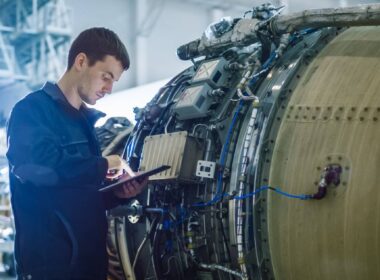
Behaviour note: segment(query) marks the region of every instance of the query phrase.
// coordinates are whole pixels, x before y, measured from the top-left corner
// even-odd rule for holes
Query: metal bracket
[[[130,213],[127,217],[130,223],[134,224],[138,222],[140,220],[141,216],[141,215],[140,211],[137,210],[142,209],[142,207],[138,200],[135,200],[131,203],[130,208],[134,208],[136,209],[135,213],[131,214]]]
[[[206,161],[199,160],[197,164],[196,175],[197,177],[206,178],[214,178],[216,166],[216,162]]]

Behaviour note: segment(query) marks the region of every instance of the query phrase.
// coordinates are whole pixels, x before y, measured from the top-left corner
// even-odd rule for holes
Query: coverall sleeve
[[[108,167],[108,163],[106,159],[100,156],[91,155],[84,157],[81,153],[69,154],[62,146],[59,136],[48,126],[42,109],[24,102],[19,102],[14,108],[11,114],[7,128],[8,146],[7,157],[10,164],[11,171],[21,182],[28,182],[38,186],[84,186],[95,185],[100,187],[101,183],[105,178]]]

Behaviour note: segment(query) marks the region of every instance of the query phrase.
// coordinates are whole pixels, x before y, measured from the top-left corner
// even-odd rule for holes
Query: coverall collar
[[[71,108],[76,110],[67,100],[63,93],[56,83],[46,82],[42,88],[42,90],[54,100],[54,101],[59,102]],[[93,108],[91,108],[87,107],[85,103],[82,103],[82,104],[79,111],[83,112],[88,119],[90,121],[92,125],[95,124],[97,120],[101,118],[106,116],[106,114]]]

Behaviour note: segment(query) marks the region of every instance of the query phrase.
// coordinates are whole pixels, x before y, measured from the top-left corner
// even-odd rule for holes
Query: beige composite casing
[[[268,225],[270,254],[276,279],[295,280],[321,280],[380,279],[380,27],[359,27],[348,29],[329,43],[313,61],[302,75],[287,108],[276,141],[270,171],[269,185],[277,186],[290,193],[298,194],[313,193],[317,191],[316,183],[319,179],[323,168],[332,163],[342,165],[343,171],[340,185],[335,188],[329,188],[326,197],[322,200],[304,201],[287,198],[271,192],[268,198]]]

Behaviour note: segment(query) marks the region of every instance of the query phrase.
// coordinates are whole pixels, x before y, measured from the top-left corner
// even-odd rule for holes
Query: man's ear
[[[80,71],[85,67],[87,66],[88,60],[86,54],[82,52],[79,52],[75,58],[74,62],[74,66],[76,70]]]

